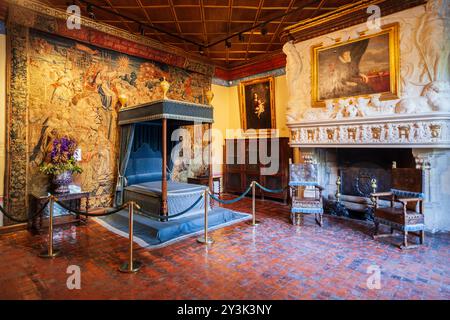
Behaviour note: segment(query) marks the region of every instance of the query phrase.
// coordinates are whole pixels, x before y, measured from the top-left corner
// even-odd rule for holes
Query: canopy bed
[[[176,214],[184,210],[195,202],[202,194],[206,188],[205,186],[169,181],[168,171],[172,170],[173,164],[168,158],[176,142],[168,140],[174,130],[183,126],[198,124],[207,124],[210,130],[213,122],[213,107],[204,105],[165,99],[146,104],[125,108],[119,111],[118,120],[120,128],[120,148],[118,180],[115,197],[116,206],[128,201],[135,201],[141,206],[142,211],[166,216]],[[188,214],[195,214],[203,211],[204,201],[199,201]],[[209,187],[212,191],[213,180],[211,160],[208,168],[209,174]],[[211,131],[209,130],[208,140],[211,144]],[[211,159],[211,147],[208,154]]]

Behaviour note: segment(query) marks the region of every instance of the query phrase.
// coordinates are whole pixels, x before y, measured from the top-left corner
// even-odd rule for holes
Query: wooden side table
[[[209,184],[209,177],[205,176],[207,177],[198,177],[188,178],[187,181],[190,184],[206,185],[207,187]],[[213,185],[214,183],[214,182],[218,182],[219,188],[218,193],[214,192],[216,194],[221,194],[221,177],[219,176],[213,176]]]
[[[30,210],[29,215],[33,215],[37,211],[41,210],[48,200],[49,195],[55,196],[58,200],[65,203],[65,205],[74,210],[81,211],[81,200],[86,198],[86,211],[87,213],[90,207],[89,202],[90,192],[82,191],[78,186],[71,186],[70,192],[62,194],[43,192],[45,193],[34,192],[30,194]],[[72,214],[66,212],[66,210],[55,204],[54,209],[55,226],[58,225],[77,223],[78,225],[82,223],[86,224],[88,220],[88,217],[82,218],[79,214],[75,215],[74,219],[66,219],[63,221],[55,221],[57,220],[63,220],[57,218],[66,217]],[[39,215],[34,218],[29,226],[32,231],[41,232],[43,225],[43,221],[44,215],[48,215],[49,211],[48,207]]]

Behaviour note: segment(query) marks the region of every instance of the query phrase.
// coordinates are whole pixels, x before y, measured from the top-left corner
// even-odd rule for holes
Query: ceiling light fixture
[[[145,36],[145,29],[143,25],[140,25],[139,28],[139,33],[143,36]]]
[[[231,46],[232,46],[230,41],[226,40],[225,43],[226,48],[231,48]]]
[[[245,38],[244,40],[244,35],[241,33],[239,33],[238,36],[238,38],[240,42],[244,42]]]
[[[200,45],[198,50],[201,55],[204,55],[205,53],[204,48],[201,46]]]
[[[265,36],[266,34],[267,36],[268,31],[266,25],[267,24],[263,24],[261,27],[260,31],[261,35]]]

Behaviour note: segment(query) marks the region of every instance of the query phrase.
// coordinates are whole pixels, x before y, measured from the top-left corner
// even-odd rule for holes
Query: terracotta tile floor
[[[127,256],[127,240],[110,232],[92,221],[86,226],[60,228],[56,230],[56,246],[62,250],[62,256],[53,260],[45,260],[37,257],[37,253],[46,246],[46,236],[34,236],[25,231],[0,236],[0,298],[5,299],[450,299],[450,234],[429,235],[427,239],[427,246],[417,250],[402,252],[391,244],[396,241],[401,241],[401,237],[383,242],[371,240],[371,225],[360,222],[325,217],[325,227],[321,229],[313,223],[312,217],[306,218],[301,228],[288,223],[288,208],[275,202],[257,202],[258,214],[263,223],[256,228],[243,223],[212,232],[216,243],[209,248],[196,243],[195,237],[162,249],[148,250],[136,246],[136,258],[146,264],[139,273],[132,275],[119,273],[116,268]],[[69,290],[66,286],[67,277],[66,270],[69,265],[78,265],[81,269],[81,290]],[[371,264],[381,267],[381,290],[371,290],[367,288],[368,268]],[[249,198],[232,207],[238,211],[249,212],[251,205]]]

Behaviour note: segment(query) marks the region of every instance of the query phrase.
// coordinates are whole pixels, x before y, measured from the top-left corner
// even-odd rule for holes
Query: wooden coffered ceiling
[[[136,34],[141,34],[166,44],[178,47],[187,52],[204,55],[214,64],[226,69],[230,69],[247,64],[253,61],[264,59],[264,55],[271,55],[281,51],[283,44],[291,37],[287,37],[285,29],[303,21],[311,21],[322,16],[326,16],[348,5],[372,2],[361,0],[78,0],[74,1],[66,0],[40,0],[40,2],[65,11],[68,5],[74,3],[80,5],[83,15],[88,17],[88,11],[93,12],[97,21],[115,26]],[[391,2],[390,13],[405,9],[405,5],[425,1],[409,0],[386,0],[378,2]],[[240,40],[237,35],[230,39],[231,47],[226,47],[224,39],[240,32],[244,35]],[[265,26],[266,34],[261,34],[261,28],[248,29],[270,20]],[[302,28],[308,32],[301,33],[303,39],[315,31]],[[93,5],[89,11],[87,2]],[[329,25],[328,29],[333,31],[333,26]],[[288,15],[280,16],[289,12],[293,12]],[[397,11],[395,3],[399,4]],[[154,26],[157,30],[150,28]]]
[[[338,1],[334,0],[319,0],[315,1],[297,0],[96,0],[90,0],[89,2],[143,23],[154,26],[206,46],[210,44],[225,38],[229,35],[268,20],[273,17],[305,5],[311,3],[300,10],[288,16],[277,19],[267,24],[267,35],[261,35],[260,29],[244,32],[242,42],[237,36],[231,39],[231,47],[227,48],[224,41],[203,50],[205,55],[215,64],[224,67],[231,67],[244,64],[249,60],[263,54],[281,50],[283,44],[279,36],[283,29],[302,20],[314,17],[334,10],[341,5],[353,2],[353,0]],[[96,20],[124,29],[136,34],[140,33],[140,25],[130,19],[123,18],[97,8],[93,7]],[[189,52],[199,53],[199,46],[148,28],[144,28],[145,35],[164,43],[179,47]],[[65,10],[72,1],[64,0],[40,0],[44,3]],[[83,15],[88,16],[86,3],[75,1],[81,6]]]

